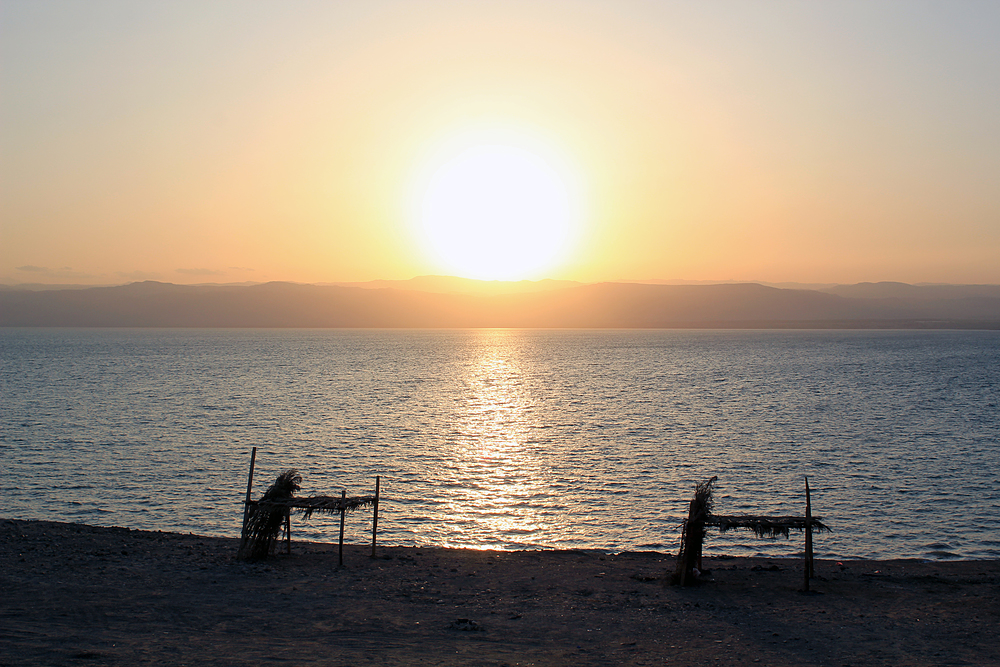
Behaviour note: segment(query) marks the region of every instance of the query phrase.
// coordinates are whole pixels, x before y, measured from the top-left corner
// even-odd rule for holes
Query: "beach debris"
[[[700,580],[708,580],[708,573],[702,566],[702,551],[708,527],[718,527],[721,534],[732,530],[746,530],[761,538],[774,538],[781,535],[787,538],[791,530],[802,530],[805,535],[804,568],[804,591],[809,591],[809,581],[813,576],[813,559],[812,536],[814,530],[831,531],[818,517],[813,517],[811,511],[811,496],[807,477],[805,481],[806,507],[805,517],[789,516],[742,515],[713,515],[713,487],[718,478],[714,476],[696,485],[695,494],[689,506],[689,514],[682,526],[681,544],[674,571],[670,579],[670,584],[683,586],[694,585]]]
[[[483,631],[484,629],[480,624],[473,620],[465,618],[458,618],[449,625],[449,628],[454,630],[470,632]]]
[[[782,571],[782,568],[775,564],[766,567],[760,564],[756,564],[750,568],[751,571],[755,571],[759,572],[763,571],[776,572]]]

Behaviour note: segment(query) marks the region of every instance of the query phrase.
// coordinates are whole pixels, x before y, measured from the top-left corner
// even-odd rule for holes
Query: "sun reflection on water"
[[[450,542],[449,546],[482,548],[500,538],[512,545],[532,543],[531,536],[544,530],[549,525],[537,513],[531,500],[545,493],[548,470],[537,455],[531,436],[536,420],[528,369],[520,345],[521,339],[507,330],[484,330],[476,341],[478,348],[470,357],[464,396],[456,403],[454,426],[456,437],[452,454],[458,474],[464,483],[449,500],[447,510],[461,529],[461,537]]]

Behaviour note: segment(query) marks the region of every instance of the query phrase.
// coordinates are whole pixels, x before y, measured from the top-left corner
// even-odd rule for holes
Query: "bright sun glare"
[[[500,142],[483,141],[466,143],[434,161],[420,194],[418,226],[431,254],[448,271],[464,277],[493,280],[513,280],[535,277],[552,268],[566,255],[574,227],[578,225],[577,206],[567,177],[556,168],[557,160],[541,157],[544,153],[510,141]]]

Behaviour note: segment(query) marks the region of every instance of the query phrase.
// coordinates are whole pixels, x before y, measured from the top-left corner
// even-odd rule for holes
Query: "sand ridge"
[[[419,547],[380,547],[374,560],[367,545],[347,545],[344,568],[338,567],[336,544],[293,542],[293,554],[251,564],[235,560],[238,540],[50,522],[0,519],[0,665],[623,665],[1000,665],[1000,648],[995,641],[1000,619],[1000,561],[816,561],[815,594],[801,594],[801,561],[750,558],[706,559],[712,580],[689,590],[664,586],[659,579],[673,567],[673,555],[652,552],[540,551],[505,552]]]

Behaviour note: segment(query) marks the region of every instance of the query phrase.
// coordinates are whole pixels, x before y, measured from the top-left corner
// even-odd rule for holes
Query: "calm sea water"
[[[238,535],[251,446],[259,446],[255,498],[285,468],[297,468],[305,478],[301,495],[371,492],[376,474],[383,477],[379,540],[386,544],[508,548],[676,549],[682,520],[695,483],[717,474],[716,512],[798,514],[804,511],[803,477],[809,476],[814,509],[835,530],[815,540],[822,557],[1000,558],[1000,335],[996,332],[864,332],[445,330],[142,330],[0,329],[0,516],[70,521],[229,536]],[[708,535],[708,553],[792,555],[801,551],[801,538],[761,540],[747,534]],[[293,522],[293,533],[314,539],[335,540],[338,522],[330,517]],[[349,540],[368,540],[371,516],[361,512],[347,519]]]

